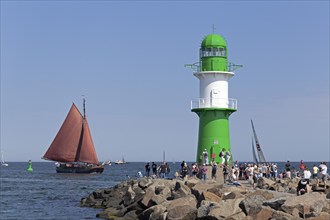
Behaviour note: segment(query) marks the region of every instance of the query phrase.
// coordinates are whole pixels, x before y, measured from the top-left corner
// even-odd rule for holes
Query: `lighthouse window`
[[[201,57],[215,56],[224,57],[226,56],[226,49],[224,48],[220,48],[215,47],[211,48],[201,48],[201,55],[200,53]]]
[[[224,57],[225,55],[226,57],[226,52],[225,48],[219,48],[219,55]]]
[[[212,50],[212,48],[207,48],[207,54],[205,55],[210,56],[212,56],[211,52]]]
[[[206,57],[206,52],[204,47],[202,50],[202,57]]]
[[[212,55],[215,56],[219,56],[219,53],[218,48],[213,48],[213,52]]]

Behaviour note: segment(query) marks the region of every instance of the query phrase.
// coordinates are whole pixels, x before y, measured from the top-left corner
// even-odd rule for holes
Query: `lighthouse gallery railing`
[[[238,100],[229,98],[230,99],[212,98],[207,99],[203,98],[198,98],[200,99],[195,99],[191,101],[191,109],[202,108],[222,108],[237,109],[237,101]]]

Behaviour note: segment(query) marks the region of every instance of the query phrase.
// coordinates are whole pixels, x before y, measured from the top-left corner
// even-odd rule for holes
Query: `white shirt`
[[[237,177],[233,171],[232,176],[233,181],[237,181]]]
[[[310,179],[311,175],[311,172],[308,170],[304,170],[303,175],[304,175],[304,179]]]
[[[327,173],[327,166],[325,164],[322,164],[318,167],[320,167],[320,173],[324,175],[328,174]]]

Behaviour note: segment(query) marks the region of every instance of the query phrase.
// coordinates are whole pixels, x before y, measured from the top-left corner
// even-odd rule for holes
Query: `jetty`
[[[241,186],[236,186],[229,182],[224,184],[220,175],[214,180],[208,179],[204,181],[195,177],[167,179],[144,177],[137,179],[131,179],[120,183],[110,188],[96,190],[87,196],[81,199],[80,203],[82,207],[90,207],[102,209],[97,215],[97,218],[122,220],[127,219],[162,219],[166,220],[211,219],[219,219],[236,220],[243,219],[247,220],[258,219],[262,220],[267,219],[308,219],[313,220],[330,219],[330,187],[329,183],[319,185],[317,180],[311,180],[308,192],[300,196],[296,196],[296,190],[299,179],[277,179],[273,180],[265,178],[259,178],[255,189],[245,180],[241,180]],[[316,190],[312,190],[314,185]]]

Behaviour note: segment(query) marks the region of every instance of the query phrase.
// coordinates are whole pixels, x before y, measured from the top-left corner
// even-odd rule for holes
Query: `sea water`
[[[80,207],[80,202],[81,198],[85,197],[97,189],[103,189],[111,187],[124,180],[135,177],[140,170],[143,174],[145,163],[141,162],[133,162],[124,164],[107,166],[102,174],[57,174],[55,170],[55,166],[53,162],[32,162],[33,172],[26,172],[27,162],[9,162],[9,167],[0,167],[0,205],[0,219],[24,219],[43,220],[52,219],[57,220],[68,219],[72,220],[89,219],[97,219],[96,214],[102,210],[92,208]],[[174,163],[170,162],[169,165],[171,169],[170,177],[173,177],[174,172],[179,170],[181,162]],[[321,162],[304,162],[311,170],[314,163],[318,166]],[[285,162],[278,162],[279,171],[283,171]],[[298,169],[300,162],[291,162],[292,167]],[[192,164],[188,162],[189,167]]]

